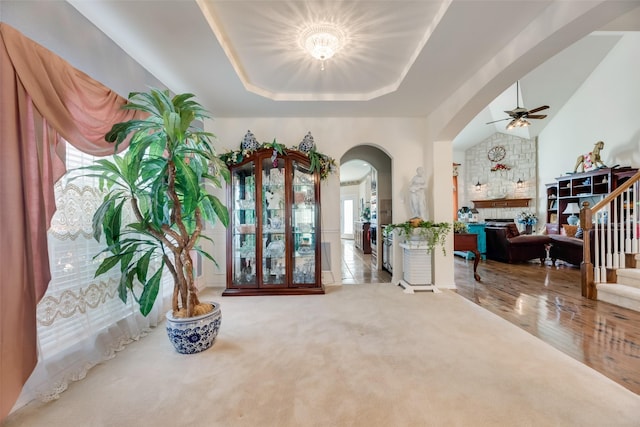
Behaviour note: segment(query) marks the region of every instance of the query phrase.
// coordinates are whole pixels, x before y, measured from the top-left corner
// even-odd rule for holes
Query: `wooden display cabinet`
[[[248,295],[260,295],[323,294],[324,290],[321,281],[320,220],[320,181],[318,172],[311,172],[309,160],[305,154],[292,150],[287,150],[284,156],[272,157],[273,149],[260,149],[237,165],[230,166],[231,182],[226,191],[231,220],[227,233],[227,284],[223,296]]]

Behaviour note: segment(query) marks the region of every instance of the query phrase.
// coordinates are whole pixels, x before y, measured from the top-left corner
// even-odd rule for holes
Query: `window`
[[[70,381],[83,378],[89,368],[106,359],[110,358],[127,343],[142,336],[162,318],[172,290],[172,277],[168,274],[163,276],[164,283],[161,291],[164,298],[159,298],[153,311],[145,318],[139,314],[137,305],[130,296],[126,305],[118,297],[119,270],[115,269],[94,279],[95,271],[104,256],[95,257],[105,248],[104,241],[98,242],[93,238],[92,227],[93,214],[102,201],[103,193],[99,190],[97,178],[83,176],[72,180],[69,176],[79,176],[79,172],[70,172],[55,185],[55,193],[57,210],[53,218],[48,240],[52,278],[47,291],[37,309],[39,352],[39,363],[26,385],[18,404],[25,404],[35,398],[47,401],[56,398],[60,392],[64,391]],[[78,150],[67,143],[66,162],[68,171],[93,163],[95,158]]]
[[[344,199],[343,202],[343,213],[342,217],[343,221],[343,234],[354,234],[354,222],[353,199]]]

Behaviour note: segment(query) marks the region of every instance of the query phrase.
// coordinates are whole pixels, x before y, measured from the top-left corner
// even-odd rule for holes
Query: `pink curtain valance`
[[[36,305],[45,293],[50,277],[47,244],[47,232],[55,207],[53,185],[65,172],[63,138],[82,151],[95,155],[113,154],[113,145],[106,142],[104,136],[114,123],[135,118],[136,112],[121,109],[126,100],[6,24],[0,22],[0,182],[0,243],[0,259],[4,260],[0,272],[0,394],[0,423],[11,409],[37,361],[36,326]]]

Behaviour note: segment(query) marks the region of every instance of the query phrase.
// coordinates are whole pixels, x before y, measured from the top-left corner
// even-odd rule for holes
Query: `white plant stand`
[[[403,287],[405,293],[413,294],[417,291],[431,291],[435,293],[442,293],[432,282],[432,262],[431,253],[428,252],[428,246],[423,241],[405,242],[398,245],[403,249],[403,279],[400,280],[399,286]]]

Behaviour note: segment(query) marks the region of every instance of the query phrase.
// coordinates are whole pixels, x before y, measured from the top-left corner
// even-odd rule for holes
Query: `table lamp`
[[[567,219],[567,223],[571,225],[577,225],[579,221],[579,217],[575,215],[580,213],[580,208],[578,204],[578,203],[573,202],[568,204],[566,208],[563,212],[563,214],[571,214]]]

